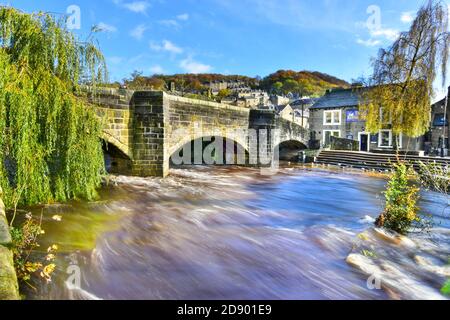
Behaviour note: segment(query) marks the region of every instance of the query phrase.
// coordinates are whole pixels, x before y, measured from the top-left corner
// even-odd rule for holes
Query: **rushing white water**
[[[39,286],[37,292],[29,292],[30,299],[331,299],[445,298],[438,292],[447,278],[450,249],[449,237],[450,223],[448,216],[443,210],[448,199],[435,193],[424,193],[421,205],[423,212],[433,213],[441,224],[429,235],[412,235],[412,242],[419,244],[412,249],[385,243],[369,232],[364,244],[358,235],[371,227],[374,219],[382,209],[382,192],[386,180],[357,173],[306,168],[284,168],[275,176],[261,176],[257,169],[228,167],[192,167],[172,170],[170,176],[164,179],[156,178],[114,177],[111,186],[103,188],[101,201],[90,203],[74,203],[62,206],[47,206],[44,211],[44,229],[43,248],[54,243],[59,244],[58,269],[51,284]],[[367,286],[368,275],[362,270],[351,266],[345,261],[350,254],[361,254],[363,249],[375,251],[376,256],[365,262],[383,266],[388,264],[409,279],[408,288],[401,288],[401,284],[388,282],[379,289],[370,290]],[[66,271],[70,264],[80,269],[80,288],[66,283],[69,276]],[[63,216],[60,222],[50,219],[56,214]]]

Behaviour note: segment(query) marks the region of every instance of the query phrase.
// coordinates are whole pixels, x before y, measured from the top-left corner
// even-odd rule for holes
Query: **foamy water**
[[[445,281],[450,250],[448,214],[442,210],[449,199],[433,193],[423,193],[422,211],[435,214],[440,224],[430,235],[414,234],[410,238],[418,243],[417,248],[387,247],[378,238],[367,244],[377,253],[376,263],[389,263],[410,278],[410,288],[398,294],[393,286],[372,290],[367,288],[367,275],[347,264],[346,257],[361,245],[358,235],[372,226],[373,220],[382,209],[382,193],[386,180],[357,173],[304,168],[284,168],[275,176],[261,176],[258,169],[227,167],[191,167],[182,169],[172,169],[170,176],[164,179],[156,178],[115,177],[110,186],[103,189],[101,201],[90,203],[77,203],[61,206],[47,206],[45,210],[43,247],[55,243],[59,245],[58,270],[52,283],[29,294],[31,299],[361,299],[416,298],[413,288],[425,288],[422,298],[442,297],[438,291]],[[72,264],[80,268],[80,288],[67,285],[67,267]],[[62,216],[62,222],[50,219],[56,213]]]

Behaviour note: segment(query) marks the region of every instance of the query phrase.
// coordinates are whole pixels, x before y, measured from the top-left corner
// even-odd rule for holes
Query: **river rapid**
[[[396,268],[407,280],[387,287],[368,289],[367,275],[346,263],[348,255],[358,249],[361,233],[372,228],[374,218],[382,211],[385,177],[350,171],[305,167],[284,167],[275,175],[263,177],[258,169],[251,168],[198,166],[172,169],[168,178],[142,178],[121,176],[111,177],[110,184],[101,190],[100,200],[95,202],[76,202],[32,208],[34,217],[42,214],[45,233],[40,241],[42,250],[53,244],[58,244],[57,269],[50,284],[37,285],[36,290],[27,290],[28,299],[387,299],[444,298],[439,291],[446,279],[450,260],[450,220],[445,208],[449,198],[432,192],[423,192],[420,204],[422,212],[433,214],[437,224],[430,234],[413,234],[409,237],[415,244],[414,249],[380,244],[374,241],[370,248],[377,254],[373,259]]]

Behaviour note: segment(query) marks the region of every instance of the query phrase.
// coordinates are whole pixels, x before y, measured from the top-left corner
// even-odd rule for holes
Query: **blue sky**
[[[0,1],[27,12],[38,11],[65,13],[70,5],[78,5],[81,15],[81,29],[74,31],[82,38],[86,37],[92,25],[100,25],[104,31],[97,35],[100,46],[106,56],[112,80],[120,80],[130,75],[133,70],[141,70],[147,75],[154,73],[202,73],[207,72],[265,76],[279,69],[308,70],[325,72],[348,81],[371,72],[370,59],[376,55],[378,49],[391,43],[398,31],[407,30],[415,13],[424,1],[420,0],[364,0],[360,1],[340,0],[123,0],[16,0]],[[380,12],[377,27],[372,29],[366,21],[373,22],[378,7]]]

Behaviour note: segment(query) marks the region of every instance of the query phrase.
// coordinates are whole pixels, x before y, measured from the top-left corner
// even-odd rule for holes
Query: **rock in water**
[[[17,279],[15,271],[13,266],[12,253],[6,248],[0,245],[0,300],[18,300],[20,299],[18,290]]]
[[[372,217],[367,215],[365,217],[359,220],[359,223],[364,224],[371,224],[375,223],[376,220]]]
[[[347,256],[346,262],[367,277],[367,288],[371,290],[381,289],[385,291],[391,299],[432,299],[440,300],[446,298],[431,283],[441,283],[442,279],[448,275],[449,269],[445,266],[437,264],[434,260],[440,259],[432,259],[434,250],[430,251],[417,244],[412,240],[402,235],[379,228],[371,228],[358,236],[357,242],[354,246],[351,254]],[[425,258],[419,255],[421,253],[432,258]]]
[[[394,299],[403,298],[418,300],[444,300],[445,298],[440,294],[431,288],[423,285],[422,283],[408,276],[389,262],[379,262],[360,254],[350,254],[346,260],[347,263],[361,272],[367,277],[368,289],[384,289],[390,297]],[[380,288],[369,288],[369,283],[373,280],[379,284]]]

